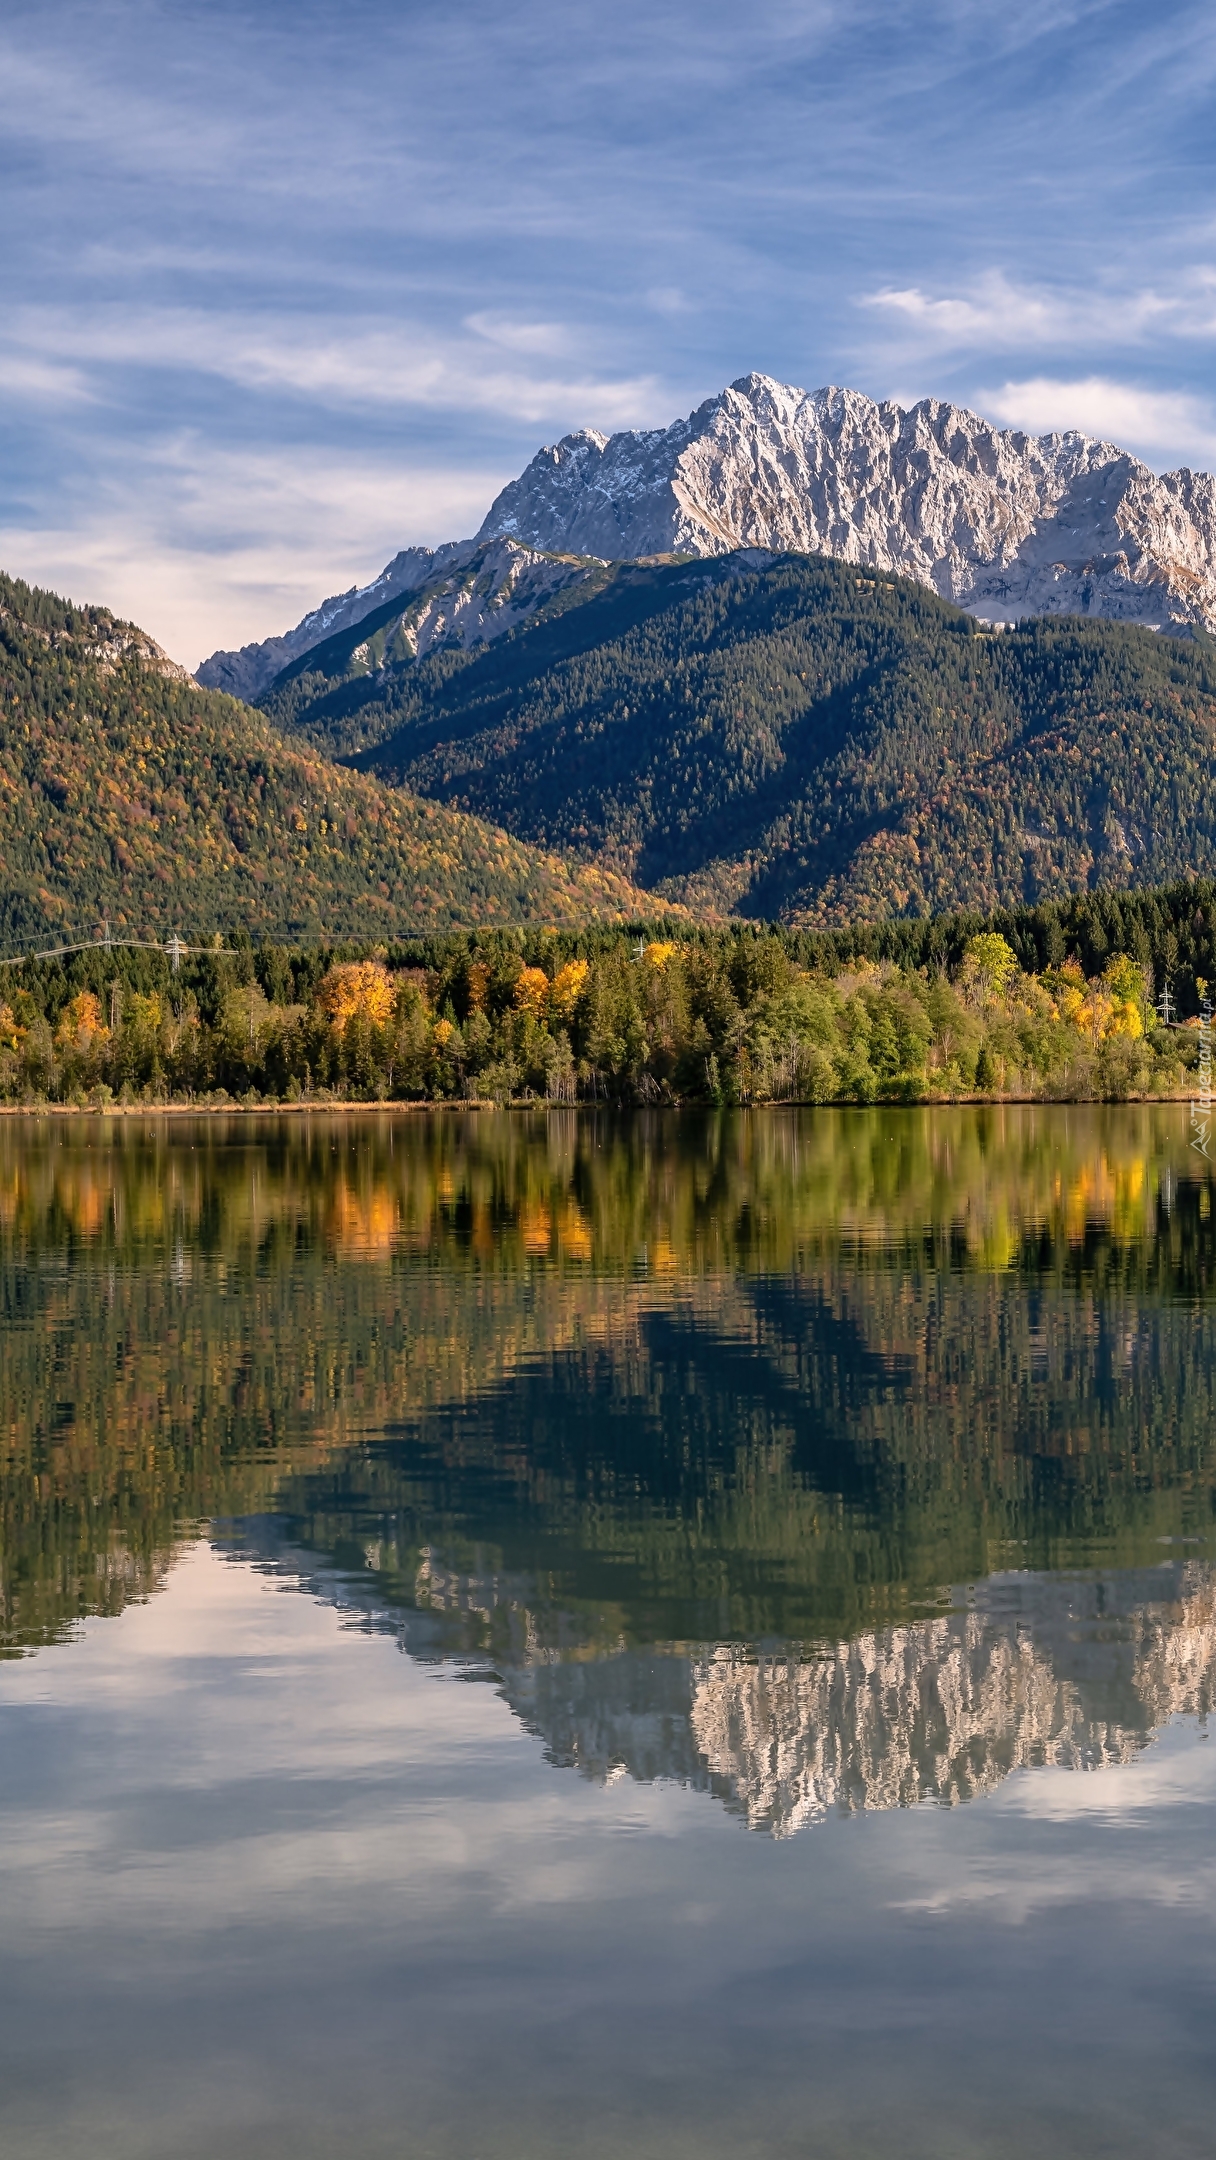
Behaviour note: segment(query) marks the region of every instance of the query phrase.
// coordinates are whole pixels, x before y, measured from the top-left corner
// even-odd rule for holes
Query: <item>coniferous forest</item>
[[[284,741],[260,714],[220,693],[203,691],[135,627],[0,576],[0,945],[110,920],[116,928],[214,933],[244,928],[256,935],[387,935],[402,928],[539,918],[573,924],[635,912],[642,896],[598,867],[576,869],[485,824],[337,767],[300,743]]]
[[[1097,887],[1145,886],[1216,872],[1216,654],[1204,633],[1185,641],[1106,621],[1057,617],[994,633],[920,585],[821,557],[744,555],[707,561],[619,565],[561,595],[535,622],[479,649],[439,649],[415,661],[401,645],[399,600],[300,658],[267,690],[262,703],[286,735],[422,796],[500,824],[521,840],[615,868],[651,893],[709,913],[817,926],[1021,904]]]

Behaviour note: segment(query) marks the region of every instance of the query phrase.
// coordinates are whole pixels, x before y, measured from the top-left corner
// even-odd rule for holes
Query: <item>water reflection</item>
[[[591,1116],[11,1122],[0,1131],[0,1288],[4,1301],[3,1623],[9,1652],[24,1652],[158,1589],[183,1541],[213,1523],[224,1549],[309,1582],[422,1659],[452,1660],[492,1681],[553,1762],[595,1778],[673,1779],[714,1794],[751,1826],[785,1835],[830,1813],[972,1799],[1029,1764],[1084,1771],[1131,1760],[1172,1716],[1207,1717],[1215,1622],[1208,1552],[1216,1484],[1210,1413],[1216,1357],[1211,1186],[1176,1108],[772,1114],[616,1123]]]

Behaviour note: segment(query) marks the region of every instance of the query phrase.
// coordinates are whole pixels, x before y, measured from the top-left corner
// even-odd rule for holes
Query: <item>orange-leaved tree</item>
[[[63,1008],[56,1032],[56,1040],[59,1048],[87,1053],[109,1038],[109,1030],[103,1023],[100,1001],[96,994],[83,989]]]
[[[375,1025],[382,1025],[392,1016],[396,994],[393,978],[380,961],[369,960],[337,964],[330,969],[319,986],[318,1002],[337,1032],[343,1032],[349,1020],[358,1016]]]

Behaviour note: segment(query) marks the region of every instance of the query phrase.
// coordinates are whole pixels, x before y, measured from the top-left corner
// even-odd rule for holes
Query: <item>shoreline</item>
[[[1192,1090],[1185,1093],[1140,1093],[1123,1096],[959,1095],[859,1102],[849,1099],[821,1102],[791,1100],[728,1105],[690,1102],[662,1104],[561,1103],[539,1100],[501,1104],[485,1099],[422,1101],[336,1101],[191,1103],[178,1102],[89,1105],[54,1103],[0,1104],[0,1118],[80,1118],[109,1120],[143,1117],[293,1116],[304,1115],[433,1115],[439,1113],[483,1113],[509,1115],[541,1111],[566,1114],[608,1110],[625,1113],[822,1110],[891,1111],[972,1107],[1107,1108],[1162,1105],[1186,1106],[1197,1100]]]

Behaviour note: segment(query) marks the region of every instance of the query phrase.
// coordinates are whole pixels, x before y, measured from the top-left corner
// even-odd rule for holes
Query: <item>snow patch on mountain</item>
[[[542,450],[493,504],[478,536],[509,535],[532,547],[568,549],[621,559],[669,552],[713,556],[748,546],[814,552],[915,578],[983,620],[1069,612],[1133,621],[1164,630],[1197,623],[1216,628],[1216,480],[1185,470],[1158,476],[1128,453],[1075,431],[1038,437],[1003,429],[958,406],[927,398],[909,409],[833,386],[809,393],[751,373],[667,429],[601,434],[586,429]]]
[[[420,593],[465,573],[488,541],[509,541],[532,556],[571,555],[617,561],[671,553],[713,557],[743,549],[815,552],[918,580],[986,622],[1068,613],[1134,622],[1184,635],[1192,624],[1216,631],[1216,479],[1184,469],[1160,475],[1118,447],[1074,431],[1037,436],[996,426],[964,408],[929,398],[907,408],[832,385],[809,393],[753,372],[666,428],[605,434],[584,429],[540,450],[522,474],[499,493],[475,539],[402,550],[371,583],[326,600],[285,635],[210,656],[197,671],[198,682],[252,700],[292,661],[401,593]],[[481,615],[478,637],[526,619],[528,579],[512,571],[510,616]],[[473,627],[472,597],[465,597],[443,633],[454,637],[456,617]],[[538,577],[539,605],[550,595],[545,577]]]

